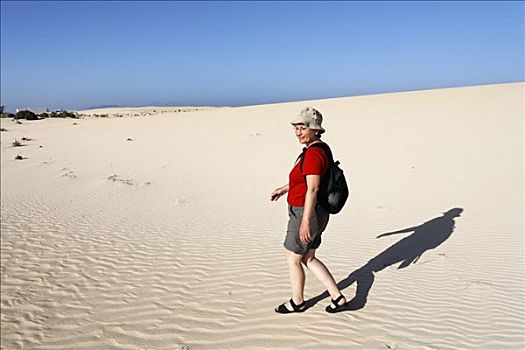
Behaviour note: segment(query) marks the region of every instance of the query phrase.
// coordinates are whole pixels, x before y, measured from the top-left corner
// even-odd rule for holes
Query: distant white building
[[[49,112],[49,108],[30,107],[24,107],[20,108],[16,108],[16,113],[20,112],[21,111],[28,111],[32,112],[36,114],[48,113]]]

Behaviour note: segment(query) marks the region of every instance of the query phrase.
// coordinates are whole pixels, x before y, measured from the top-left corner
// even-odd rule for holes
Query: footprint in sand
[[[64,172],[62,176],[63,177],[70,177],[68,178],[73,179],[77,177],[73,171],[67,168],[63,168],[62,171],[64,171]]]
[[[178,198],[175,200],[174,201],[172,205],[175,206],[183,205],[188,204],[191,202],[188,199],[184,198]]]
[[[117,174],[115,174],[113,175],[106,178],[106,179],[110,180],[113,182],[117,182],[122,183],[128,185],[135,185],[135,181],[134,183],[133,179],[126,179],[121,177]]]

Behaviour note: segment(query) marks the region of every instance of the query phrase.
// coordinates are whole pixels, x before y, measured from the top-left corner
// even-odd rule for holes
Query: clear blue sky
[[[19,106],[27,106],[74,109],[97,105],[242,105],[387,92],[520,81],[524,81],[524,2],[64,2],[21,2],[1,1],[1,102],[10,112]]]

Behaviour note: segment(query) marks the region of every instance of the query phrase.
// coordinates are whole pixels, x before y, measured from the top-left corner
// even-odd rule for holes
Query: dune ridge
[[[93,108],[75,111],[81,117],[129,117],[150,116],[161,115],[167,113],[174,113],[191,112],[224,108],[229,108],[227,107],[194,106],[147,106],[143,107],[115,107]]]

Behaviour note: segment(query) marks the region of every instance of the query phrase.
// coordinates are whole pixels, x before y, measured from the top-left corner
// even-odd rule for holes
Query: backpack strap
[[[298,160],[304,157],[304,153],[305,154],[307,149],[309,148],[305,147],[304,147],[300,155],[297,157],[296,162],[296,164]],[[302,164],[301,166],[301,172],[302,170]]]
[[[326,143],[322,142],[321,143],[317,143],[310,146],[313,147],[318,147],[324,150],[327,157],[332,164],[334,161],[332,152],[330,148]]]
[[[332,153],[330,148],[326,143],[322,142],[319,143],[311,144],[310,148],[315,147],[321,148],[326,153],[324,154],[328,157],[329,163],[331,165],[334,161]],[[303,166],[304,158],[306,153],[309,148],[305,147],[304,147],[302,152],[297,159],[301,159],[300,162],[300,169],[302,175],[303,170]]]

